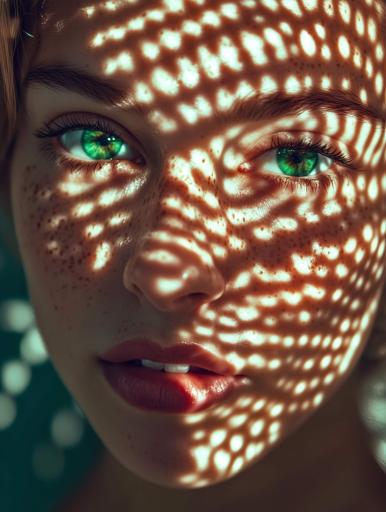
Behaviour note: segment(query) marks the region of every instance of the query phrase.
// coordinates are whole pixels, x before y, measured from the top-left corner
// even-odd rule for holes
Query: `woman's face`
[[[124,467],[146,480],[168,487],[197,488],[225,481],[259,461],[327,401],[352,371],[370,335],[384,283],[386,219],[385,59],[383,1],[247,0],[232,2],[197,0],[118,0],[110,2],[50,2],[41,26],[41,43],[31,64],[30,79],[26,84],[26,109],[21,122],[11,170],[12,205],[19,245],[37,323],[57,371],[109,451]],[[111,390],[99,366],[98,357],[114,345],[137,336],[152,338],[163,346],[192,340],[235,366],[249,380],[226,399],[199,413],[174,414],[146,411],[129,405]],[[69,68],[97,76],[105,85],[75,79]],[[109,85],[121,91],[113,100]],[[53,72],[58,63],[66,68]]]

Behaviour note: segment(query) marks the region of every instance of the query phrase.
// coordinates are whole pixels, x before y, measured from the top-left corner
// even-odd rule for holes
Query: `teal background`
[[[48,357],[43,355],[43,361],[34,362],[23,357],[22,344],[28,335],[37,331],[30,303],[24,273],[21,265],[0,242],[0,512],[44,512],[54,510],[54,506],[74,488],[95,462],[103,446],[89,424],[80,407],[64,386]]]

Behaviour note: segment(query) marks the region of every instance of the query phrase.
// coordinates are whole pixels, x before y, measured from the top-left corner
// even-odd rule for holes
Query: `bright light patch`
[[[84,217],[92,213],[95,207],[94,203],[90,202],[85,202],[87,203],[80,203],[76,205],[73,209],[71,213],[74,218],[77,218]]]
[[[383,91],[384,83],[383,74],[382,76],[381,72],[378,72],[375,79],[375,89],[377,94],[380,95]]]
[[[350,80],[346,78],[343,78],[342,81],[342,88],[345,90],[349,90],[351,86],[350,84]]]
[[[154,87],[163,93],[169,96],[174,96],[178,94],[179,90],[179,86],[178,82],[172,74],[162,68],[157,68],[153,71],[151,80]]]
[[[323,44],[321,52],[322,57],[326,60],[331,60],[331,51],[328,45],[327,44]]]
[[[200,95],[195,98],[194,104],[201,117],[209,117],[211,116],[213,111],[211,103],[205,97]]]
[[[307,31],[303,29],[300,33],[300,43],[303,50],[308,56],[312,57],[315,55],[316,51],[316,44],[314,39],[311,34]]]
[[[202,27],[195,21],[189,20],[187,20],[183,22],[181,30],[187,35],[191,35],[196,37],[200,37],[202,34]]]
[[[179,69],[178,78],[186,87],[190,88],[194,88],[199,84],[200,80],[200,75],[199,70],[197,65],[193,63],[190,59],[186,57],[181,58],[177,59],[177,64]]]
[[[217,108],[220,111],[229,109],[232,105],[234,101],[234,95],[230,93],[230,92],[223,88],[217,90],[216,98],[216,102]]]
[[[122,225],[128,222],[132,217],[133,216],[125,212],[121,212],[121,213],[114,214],[109,220],[109,225],[113,227]]]
[[[354,64],[357,68],[361,68],[363,64],[362,59],[362,55],[358,47],[355,47],[353,61],[354,59]]]
[[[151,60],[154,60],[159,57],[160,51],[159,45],[156,44],[152,42],[144,42],[142,45],[142,52],[145,57]]]
[[[219,27],[221,24],[221,20],[219,16],[216,12],[212,10],[207,10],[209,11],[204,11],[201,18],[201,24],[210,26],[215,27]]]
[[[359,35],[362,36],[363,36],[364,32],[364,19],[362,14],[361,11],[358,10],[355,17],[356,21],[356,29]]]
[[[333,17],[335,13],[334,8],[334,3],[329,0],[324,0],[323,5],[324,10],[327,15],[331,17],[332,15]]]
[[[303,290],[304,295],[308,296],[316,300],[320,300],[324,297],[326,293],[325,289],[322,288],[311,284],[305,284]]]
[[[305,389],[306,391],[307,386],[305,381],[300,381],[296,386],[294,390],[294,394],[297,395],[304,393]]]
[[[293,262],[295,268],[298,272],[298,273],[306,275],[311,273],[312,272],[312,268],[313,258],[308,256],[296,254],[292,254],[291,258]]]
[[[101,234],[103,232],[104,228],[102,224],[95,224],[95,223],[86,227],[84,231],[86,238],[95,238]]]
[[[163,3],[166,8],[168,12],[175,12],[184,11],[185,9],[185,0],[163,0]]]
[[[141,16],[139,17],[130,19],[127,24],[127,29],[134,32],[143,30],[145,25],[145,19]]]
[[[200,67],[205,74],[211,79],[216,79],[220,77],[220,69],[221,63],[219,57],[210,52],[207,47],[201,45],[198,49],[198,55]]]
[[[198,114],[197,110],[189,105],[187,105],[184,103],[180,103],[177,108],[177,109],[180,113],[184,121],[189,124],[196,124],[198,120]]]
[[[133,94],[137,102],[145,104],[149,104],[153,102],[154,100],[154,95],[153,93],[146,82],[136,82],[134,85],[133,90]]]
[[[351,237],[352,238],[349,238],[345,244],[343,249],[346,254],[352,254],[355,250],[357,246],[357,242],[355,238]]]
[[[228,18],[233,20],[237,20],[239,17],[239,12],[237,4],[233,3],[222,3],[220,9],[220,11],[223,17]]]
[[[85,183],[65,182],[58,185],[58,189],[65,194],[69,196],[75,197],[79,195],[81,195],[94,188],[94,185]]]
[[[160,44],[165,47],[171,50],[178,50],[181,46],[181,35],[177,30],[163,29],[160,38]]]
[[[373,127],[373,123],[365,121],[363,121],[363,122],[356,140],[355,148],[359,155],[364,153],[365,144],[366,145]],[[358,178],[360,177],[362,176],[358,176]]]
[[[375,42],[377,38],[377,29],[376,24],[373,18],[370,17],[368,20],[368,34],[369,38],[372,43],[376,43]]]
[[[326,31],[325,27],[321,24],[319,23],[315,23],[315,30],[320,39],[323,39],[323,41],[326,37]]]
[[[318,0],[302,0],[303,5],[307,11],[313,11],[317,8],[318,4]]]
[[[242,47],[246,50],[250,57],[252,62],[257,65],[261,66],[267,63],[268,59],[264,50],[264,40],[256,34],[242,30],[241,34],[241,43]]]
[[[111,259],[112,257],[112,253],[111,246],[110,244],[106,242],[102,242],[102,243],[98,245],[96,250],[95,253],[95,257],[94,262],[91,268],[95,271],[100,270],[106,266]]]
[[[375,52],[375,56],[377,61],[380,62],[384,59],[384,49],[382,43],[378,43],[376,46]]]
[[[113,58],[107,60],[105,66],[105,74],[110,75],[119,71],[130,72],[134,70],[133,60],[130,54],[126,51],[121,53],[117,56]]]
[[[261,79],[261,83],[260,88],[262,92],[267,93],[274,92],[278,90],[278,84],[276,80],[272,77],[269,75],[264,75]]]
[[[339,9],[340,15],[343,21],[347,24],[349,24],[351,19],[351,9],[349,5],[346,1],[341,0],[339,4]]]
[[[295,231],[298,227],[298,223],[295,219],[288,217],[280,217],[276,219],[275,219],[272,224],[273,228],[276,230],[282,229],[286,231]]]
[[[288,94],[295,94],[300,92],[302,88],[302,84],[299,81],[295,76],[291,75],[286,80],[284,86]]]
[[[290,24],[286,22],[282,21],[281,23],[280,21],[279,27],[282,32],[290,36],[294,35],[293,34],[293,30]]]
[[[219,44],[219,52],[220,58],[224,65],[235,71],[240,71],[243,69],[243,65],[239,58],[239,53],[237,48],[229,37],[221,37]]]
[[[346,36],[342,35],[338,38],[338,45],[339,51],[342,56],[344,59],[348,59],[350,55],[351,51],[350,43],[349,42]]]
[[[336,275],[341,279],[346,278],[349,272],[349,271],[348,267],[342,263],[340,263],[336,266],[335,271]]]
[[[288,10],[291,14],[296,16],[300,18],[301,17],[303,16],[303,13],[299,5],[298,0],[282,0],[282,6]]]
[[[264,31],[264,35],[266,42],[276,49],[275,56],[277,60],[283,60],[288,58],[288,54],[281,34],[277,31],[271,28],[265,28]]]
[[[325,75],[323,75],[321,79],[321,88],[325,90],[330,90],[331,88],[331,78]]]
[[[368,95],[366,89],[361,89],[359,92],[359,96],[363,103],[367,104],[368,100]]]
[[[324,205],[322,212],[324,216],[334,216],[339,214],[342,212],[342,208],[336,200],[331,200]]]
[[[368,187],[368,196],[371,201],[376,201],[379,195],[379,191],[378,180],[376,176],[373,176]]]
[[[276,12],[279,8],[279,6],[277,0],[261,0],[261,2],[262,6],[272,11]]]

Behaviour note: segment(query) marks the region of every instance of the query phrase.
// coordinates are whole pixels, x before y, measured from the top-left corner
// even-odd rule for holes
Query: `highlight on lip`
[[[348,375],[360,357],[375,319],[385,279],[386,187],[384,48],[380,33],[381,2],[316,2],[308,0],[289,2],[243,0],[239,2],[152,0],[144,15],[136,14],[137,2],[95,2],[76,11],[74,26],[83,27],[88,51],[101,60],[99,74],[58,62],[37,64],[26,79],[34,95],[53,89],[59,98],[65,89],[104,106],[99,116],[89,107],[75,116],[87,127],[90,152],[104,135],[94,124],[96,116],[112,128],[110,132],[142,153],[142,162],[111,158],[98,162],[76,158],[48,136],[52,123],[39,130],[37,143],[55,171],[43,185],[36,173],[25,172],[23,219],[35,212],[29,224],[35,236],[25,234],[29,244],[44,255],[46,268],[60,278],[70,275],[75,288],[98,282],[98,293],[109,281],[115,290],[120,282],[131,307],[116,306],[121,313],[120,338],[128,316],[152,308],[166,317],[174,316],[173,340],[192,340],[221,355],[243,374],[255,375],[255,381],[209,411],[179,417],[194,464],[179,475],[176,484],[186,488],[198,488],[231,477],[262,458],[329,398]],[[268,149],[274,134],[288,151],[281,156],[286,170],[297,163],[293,145],[302,135],[311,145],[306,170],[318,162],[312,144],[322,146],[324,153],[319,157],[327,171],[303,176],[279,175],[274,150]],[[86,28],[98,13],[114,17],[114,23],[101,24],[96,33]],[[65,288],[61,293],[71,302],[71,291]],[[147,133],[147,145],[140,142],[143,131]],[[92,293],[84,307],[94,306]],[[65,118],[55,120],[55,131]],[[117,138],[110,138],[112,151]]]

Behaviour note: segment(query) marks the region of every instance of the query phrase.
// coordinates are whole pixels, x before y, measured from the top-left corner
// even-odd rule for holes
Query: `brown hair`
[[[35,31],[41,10],[45,0],[0,0],[0,137],[0,238],[15,255],[20,257],[15,240],[11,210],[9,178],[9,163],[18,122],[18,117],[17,113],[21,111],[22,99],[22,73],[25,63],[26,48],[30,40],[36,38]]]

